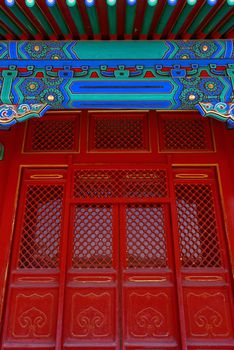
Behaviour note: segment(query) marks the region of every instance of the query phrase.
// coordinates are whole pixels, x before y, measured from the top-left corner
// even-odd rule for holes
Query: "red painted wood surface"
[[[75,113],[50,113],[42,119],[19,125],[0,135],[6,150],[5,157],[1,164],[1,199],[4,204],[1,213],[1,253],[0,258],[1,276],[1,349],[8,349],[112,349],[150,350],[169,349],[214,349],[225,350],[234,348],[233,270],[234,250],[233,192],[231,152],[234,140],[232,131],[228,131],[218,122],[211,122],[191,113],[119,112],[84,111]]]

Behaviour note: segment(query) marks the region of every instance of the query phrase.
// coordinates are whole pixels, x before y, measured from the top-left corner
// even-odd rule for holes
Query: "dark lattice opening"
[[[182,267],[219,267],[222,265],[215,213],[214,207],[212,190],[209,184],[176,184],[176,200],[178,219],[178,223],[180,239],[180,247],[182,263]]]
[[[120,198],[144,198],[167,197],[167,187],[166,170],[159,170],[145,169],[143,170],[76,170],[74,176],[74,196],[78,198]]]
[[[159,136],[160,140],[160,150],[163,151],[203,151],[212,150],[212,143],[211,136],[210,127],[209,123],[201,118],[191,118],[182,116],[175,118],[166,118],[161,117],[159,122],[160,128]]]
[[[58,267],[59,261],[60,239],[61,232],[62,210],[63,190],[63,186],[55,185],[32,185],[27,188],[25,210],[19,252],[18,268],[54,268]]]
[[[126,213],[127,243],[127,266],[130,268],[162,268],[167,266],[167,254],[165,224],[164,207],[161,205],[128,205]]]
[[[125,114],[121,113],[109,113],[109,116],[101,116],[103,115],[95,116],[95,115],[91,117],[91,124],[90,132],[91,130],[90,141],[90,149],[94,151],[109,151],[109,152],[117,150],[118,151],[124,150],[125,151],[138,151],[147,150],[148,146],[148,123],[146,114],[134,115]]]
[[[112,234],[113,230],[112,223],[112,207],[109,205],[99,205],[77,205],[75,208],[75,212],[73,226],[73,253],[72,264],[73,268],[112,268]]]
[[[31,120],[29,124],[27,136],[26,151],[37,152],[64,152],[73,151],[77,150],[77,140],[79,136],[78,131],[77,119],[48,119],[44,118],[46,119]]]

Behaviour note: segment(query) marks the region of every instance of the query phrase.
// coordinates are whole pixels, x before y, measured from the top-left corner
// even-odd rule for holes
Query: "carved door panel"
[[[123,341],[123,349],[142,349],[149,348],[157,349],[162,348],[179,349],[179,330],[177,325],[179,325],[176,295],[176,289],[174,273],[174,266],[171,248],[171,234],[169,212],[169,208],[167,204],[145,204],[132,204],[126,205],[121,209],[122,229],[121,249],[123,302],[123,326],[124,330]]]
[[[174,182],[177,217],[177,224],[179,236],[182,288],[188,349],[203,349],[217,347],[225,350],[234,348],[233,329],[233,315],[232,292],[229,266],[224,231],[223,229],[224,225],[221,219],[220,202],[218,195],[217,182],[214,172],[210,170],[179,169],[174,172]]]
[[[70,226],[71,234],[69,242],[67,270],[67,276],[65,301],[64,326],[64,348],[74,346],[75,349],[93,349],[92,345],[97,349],[103,349],[103,344],[105,344],[105,349],[119,349],[118,325],[117,321],[119,308],[118,291],[118,254],[118,209],[116,205],[108,204],[78,204],[72,207]]]
[[[64,189],[66,174],[62,171],[57,171],[52,174],[42,170],[32,171],[25,170],[23,177],[19,203],[14,244],[12,254],[11,274],[10,275],[5,317],[3,325],[3,348],[12,349],[16,347],[22,350],[34,343],[34,349],[50,349],[55,345],[56,335],[58,302],[59,284],[60,250],[61,235],[63,226]]]

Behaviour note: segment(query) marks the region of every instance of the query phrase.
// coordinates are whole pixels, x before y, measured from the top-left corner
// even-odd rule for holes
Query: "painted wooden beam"
[[[90,109],[94,108],[133,109],[191,110],[195,110],[198,103],[211,103],[215,105],[220,102],[233,104],[234,67],[234,44],[232,40],[203,41],[117,41],[88,42],[70,41],[38,41],[0,42],[0,104],[5,105],[46,105],[53,109]]]

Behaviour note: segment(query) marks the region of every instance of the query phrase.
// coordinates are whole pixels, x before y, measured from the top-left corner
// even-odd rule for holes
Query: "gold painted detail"
[[[189,96],[189,100],[192,100],[190,101],[195,100],[196,96],[194,94],[190,94]]]
[[[36,277],[22,277],[18,278],[18,281],[25,281],[33,283],[46,283],[55,281],[57,279],[54,277],[38,277],[34,276]]]
[[[129,281],[134,282],[163,282],[167,281],[167,278],[166,277],[154,276],[156,277],[152,276],[147,276],[149,277],[143,276],[131,276],[133,277],[129,277]]]
[[[190,174],[183,173],[179,174],[176,174],[175,176],[176,178],[187,179],[201,179],[208,178],[208,175],[206,174]]]
[[[54,101],[55,97],[52,95],[48,95],[47,99],[49,100],[47,101]]]
[[[223,281],[223,278],[220,276],[187,276],[186,275],[185,280],[192,281],[200,281],[198,282],[207,281],[212,282],[212,281],[216,282],[214,281]]]
[[[59,174],[34,174],[29,177],[32,179],[59,179],[63,178],[63,175]]]
[[[111,282],[113,280],[112,277],[100,276],[76,276],[78,277],[74,277],[73,280],[78,282],[85,283],[102,283]]]

